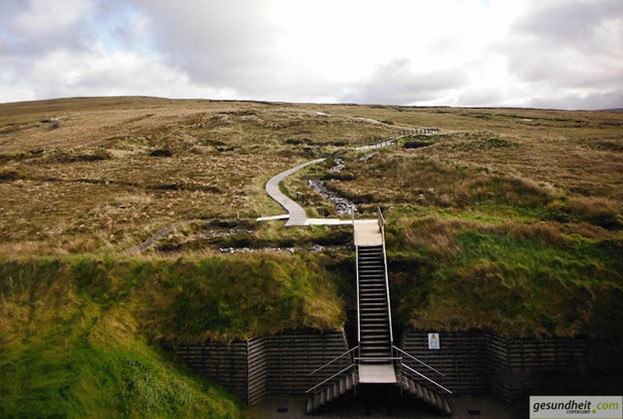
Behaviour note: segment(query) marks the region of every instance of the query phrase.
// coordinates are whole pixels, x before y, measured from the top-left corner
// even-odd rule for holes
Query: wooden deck
[[[397,378],[393,364],[358,364],[359,374],[359,382],[363,384],[384,383],[397,383]]]
[[[354,240],[356,246],[379,246],[383,244],[383,239],[378,224],[378,220],[375,219],[371,220],[356,220],[354,223]]]

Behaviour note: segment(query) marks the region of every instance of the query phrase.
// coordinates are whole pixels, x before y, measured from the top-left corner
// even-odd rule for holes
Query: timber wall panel
[[[402,348],[424,362],[443,373],[445,377],[436,377],[434,373],[414,361],[404,362],[409,366],[435,380],[457,394],[477,394],[487,392],[505,401],[514,402],[534,390],[539,381],[534,379],[538,372],[560,369],[579,363],[587,354],[589,342],[584,338],[549,338],[545,339],[507,338],[488,331],[458,332],[440,332],[440,350],[428,350],[428,333],[423,331],[407,330],[402,338]]]

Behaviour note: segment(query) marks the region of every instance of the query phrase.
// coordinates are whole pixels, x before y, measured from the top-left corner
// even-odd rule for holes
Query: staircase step
[[[390,345],[389,336],[380,336],[382,337],[372,338],[366,338],[362,337],[361,344],[367,347],[378,345],[378,346],[389,347]]]
[[[439,410],[443,410],[442,404],[440,396],[436,393],[431,391],[429,391],[433,400],[434,404]]]
[[[416,392],[421,399],[425,402],[428,402],[428,397],[423,386],[417,383],[415,383]]]
[[[420,384],[424,398],[429,404],[434,405],[434,401],[432,396],[429,390],[425,387],[421,385]]]
[[[349,392],[353,387],[353,378],[351,374],[349,374],[344,378],[346,379],[345,384],[346,384],[346,388]]]
[[[362,327],[388,327],[389,325],[389,320],[385,317],[373,317],[369,316],[369,317],[362,318],[361,322],[360,323]]]
[[[360,309],[365,309],[378,307],[380,306],[384,308],[385,312],[387,312],[387,299],[379,296],[360,296],[359,300],[360,302]]]
[[[363,292],[361,293],[360,294],[360,302],[362,299],[369,300],[379,300],[383,302],[387,302],[387,297],[385,293],[373,292]]]
[[[388,339],[389,339],[390,334],[388,328],[377,328],[373,329],[369,328],[362,328],[362,335],[369,336],[383,336]]]
[[[389,336],[389,332],[385,333],[377,333],[379,332],[371,333],[366,330],[366,334],[362,336],[362,341],[366,342],[382,340],[380,341],[384,342],[389,342],[388,338]]]
[[[409,391],[409,387],[407,379],[403,374],[403,376],[400,381],[400,386],[402,389],[402,390],[407,392]]]
[[[331,385],[328,386],[324,388],[327,394],[326,399],[327,403],[331,402],[334,398],[333,389]]]
[[[415,384],[412,380],[408,379],[407,378],[408,382],[409,393],[416,396],[421,398],[422,396],[420,392],[418,392],[418,390]]]
[[[384,331],[389,331],[389,323],[387,319],[381,320],[383,319],[379,319],[377,320],[373,320],[361,322],[361,327],[362,329],[366,329],[366,334],[368,330],[374,330],[373,328],[377,329],[378,330],[382,328],[384,333]]]
[[[391,354],[390,348],[386,346],[384,347],[376,347],[368,348],[362,347],[361,352],[362,357],[366,358],[373,357],[389,357]]]
[[[367,342],[360,342],[360,347],[362,351],[372,351],[381,350],[385,351],[390,349],[390,344],[389,340],[383,340],[385,341]]]

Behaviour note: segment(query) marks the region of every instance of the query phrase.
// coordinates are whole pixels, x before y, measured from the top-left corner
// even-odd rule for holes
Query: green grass
[[[231,395],[206,381],[190,374],[163,354],[158,344],[160,340],[199,342],[207,338],[227,340],[257,336],[292,328],[336,329],[343,325],[344,314],[332,280],[314,260],[299,257],[247,256],[209,259],[104,259],[93,257],[77,257],[4,260],[0,263],[0,376],[0,417],[238,417],[242,415],[240,405]]]
[[[623,310],[616,301],[623,295],[622,254],[620,245],[611,246],[608,242],[589,240],[578,237],[563,238],[546,235],[542,238],[519,230],[493,228],[488,231],[476,230],[464,225],[460,231],[451,234],[453,242],[445,246],[454,251],[439,258],[420,246],[421,256],[415,258],[419,265],[420,275],[416,280],[403,279],[397,285],[402,295],[399,310],[402,320],[418,328],[440,328],[444,330],[459,330],[482,328],[494,330],[505,335],[538,336],[588,334],[602,339],[606,328],[595,326],[608,323],[612,331],[621,329],[621,323],[603,314],[610,311],[623,316]]]

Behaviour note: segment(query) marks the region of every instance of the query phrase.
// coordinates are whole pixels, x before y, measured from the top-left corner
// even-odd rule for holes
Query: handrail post
[[[361,356],[361,351],[360,347],[361,343],[361,317],[360,306],[359,283],[359,268],[358,257],[359,259],[358,250],[358,246],[356,245],[355,230],[355,210],[353,205],[352,213],[353,231],[353,242],[355,243],[356,263],[356,284],[357,306],[357,347],[359,348],[357,352],[358,356]]]

